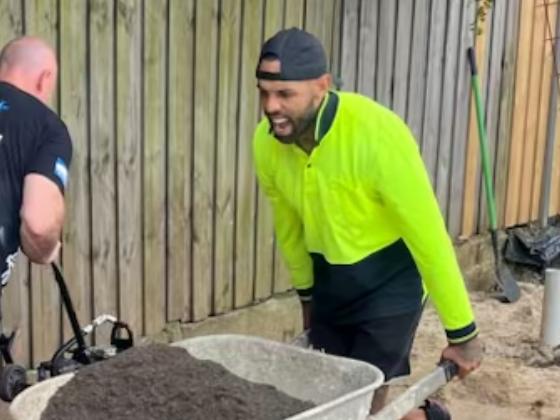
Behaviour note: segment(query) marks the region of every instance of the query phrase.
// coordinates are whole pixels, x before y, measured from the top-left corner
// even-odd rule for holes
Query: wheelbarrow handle
[[[458,365],[454,362],[450,360],[444,359],[438,365],[438,367],[442,368],[445,373],[447,381],[448,382],[452,380],[457,374],[458,376],[459,369]]]
[[[367,420],[392,420],[399,419],[415,408],[421,406],[426,399],[450,381],[458,372],[458,367],[454,362],[447,360],[442,360],[434,370],[415,383],[393,401],[386,405],[381,411],[374,415],[368,417]]]

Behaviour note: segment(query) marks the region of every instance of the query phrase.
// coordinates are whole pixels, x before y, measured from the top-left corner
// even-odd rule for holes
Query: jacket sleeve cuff
[[[301,302],[310,302],[312,299],[312,295],[313,287],[306,289],[296,289],[297,292]]]
[[[478,334],[478,330],[475,322],[471,322],[471,323],[464,327],[459,329],[451,330],[446,329],[446,333],[447,339],[450,344],[462,344],[467,342],[475,338]]]

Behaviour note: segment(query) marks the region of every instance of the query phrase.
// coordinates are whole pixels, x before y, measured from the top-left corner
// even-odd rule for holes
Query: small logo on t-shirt
[[[7,102],[4,100],[0,100],[0,112],[4,111],[8,111],[9,110],[9,106]]]
[[[68,179],[68,169],[63,159],[61,158],[57,158],[54,168],[54,173],[60,181],[64,187],[66,187]]]

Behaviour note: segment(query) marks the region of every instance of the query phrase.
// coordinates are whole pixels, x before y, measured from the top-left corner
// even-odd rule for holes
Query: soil
[[[78,419],[82,420],[131,419],[142,419],[237,420],[258,419],[269,420],[285,418],[313,407],[312,403],[299,401],[282,393],[272,386],[252,383],[238,377],[214,362],[197,360],[185,350],[161,344],[152,344],[147,346],[133,348],[109,360],[81,369],[74,378],[56,392],[42,416],[42,420]]]
[[[542,348],[539,343],[542,301],[544,287],[536,282],[532,284],[521,283],[522,298],[514,304],[503,304],[482,293],[471,294],[474,311],[485,347],[485,358],[480,369],[462,381],[455,380],[444,388],[438,396],[449,408],[455,420],[475,420],[560,419],[560,401],[558,387],[560,383],[560,349]],[[392,396],[396,395],[433,368],[446,342],[435,310],[429,306],[424,313],[415,342],[412,357],[413,376],[400,385],[393,387]]]

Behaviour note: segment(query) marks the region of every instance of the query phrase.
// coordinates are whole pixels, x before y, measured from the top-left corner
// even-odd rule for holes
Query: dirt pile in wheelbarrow
[[[272,386],[252,383],[236,376],[214,362],[198,360],[190,355],[186,350],[159,344],[153,344],[148,346],[133,348],[112,359],[84,368],[54,395],[42,416],[43,420],[77,419],[82,420],[150,419],[169,420],[177,419],[210,420],[283,419],[313,407],[312,403],[299,401],[282,393]]]

